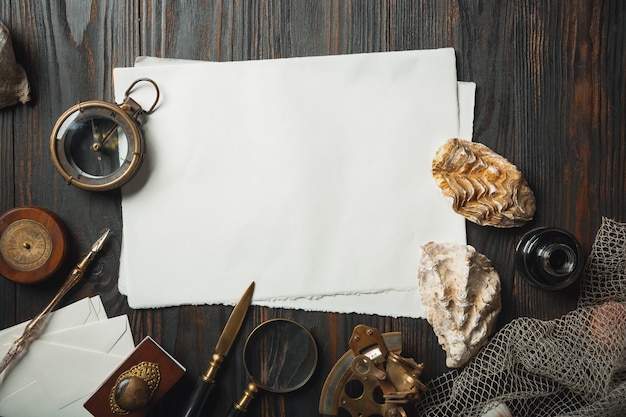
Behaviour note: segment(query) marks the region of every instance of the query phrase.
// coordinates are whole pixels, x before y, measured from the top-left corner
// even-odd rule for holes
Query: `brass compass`
[[[3,214],[0,218],[0,274],[10,280],[20,283],[35,283],[48,277],[56,271],[64,260],[68,246],[66,229],[60,219],[51,211],[35,207],[18,207]]]
[[[72,184],[80,188],[92,191],[105,191],[120,187],[132,179],[142,165],[145,149],[144,140],[141,128],[140,116],[152,113],[159,99],[159,90],[155,82],[146,78],[135,80],[126,91],[124,101],[120,104],[97,100],[81,102],[72,107],[60,116],[53,129],[50,139],[50,147],[53,164],[68,184]],[[156,94],[155,100],[150,109],[145,110],[129,95],[139,82],[148,82],[155,88]]]

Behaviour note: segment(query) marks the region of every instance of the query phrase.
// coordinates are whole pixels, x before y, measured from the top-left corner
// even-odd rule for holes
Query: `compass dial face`
[[[50,146],[53,162],[57,170],[69,184],[91,191],[105,191],[122,186],[134,176],[142,165],[144,154],[144,142],[142,133],[137,122],[117,105],[101,101],[96,100],[84,102],[72,107],[59,118],[52,132]]]
[[[0,238],[0,253],[7,264],[13,268],[20,271],[32,271],[44,265],[52,253],[53,246],[51,237],[47,230],[43,225],[36,221],[27,219],[23,219],[15,222],[9,225]]]

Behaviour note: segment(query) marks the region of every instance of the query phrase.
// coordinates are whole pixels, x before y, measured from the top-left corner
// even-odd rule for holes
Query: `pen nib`
[[[110,232],[110,228],[106,228],[104,232],[93,245],[91,249],[91,252],[99,252],[102,248]]]
[[[95,241],[90,250],[78,264],[76,268],[83,272],[98,252],[102,249],[107,238],[109,236],[110,230],[109,228],[106,228],[103,234]]]

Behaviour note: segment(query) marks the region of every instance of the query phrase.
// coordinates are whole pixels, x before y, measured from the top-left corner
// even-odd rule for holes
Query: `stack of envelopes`
[[[0,394],[0,415],[6,417],[57,416],[61,417],[88,416],[92,415],[82,406],[84,402],[99,386],[102,382],[134,349],[134,343],[128,320],[126,315],[108,318],[100,298],[96,297],[86,298],[53,312],[43,334],[31,344],[19,361],[15,362],[1,375]],[[21,335],[27,323],[22,323],[0,332],[0,349],[3,354],[8,351],[13,341]]]

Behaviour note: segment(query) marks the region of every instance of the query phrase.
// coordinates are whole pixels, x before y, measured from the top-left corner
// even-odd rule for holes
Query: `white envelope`
[[[117,316],[106,320],[90,323],[83,326],[43,335],[37,340],[48,344],[90,351],[120,355],[124,355],[134,348],[134,343],[132,337],[128,337],[131,333],[127,317],[125,316]]]
[[[99,296],[88,298],[84,298],[72,304],[53,311],[45,329],[45,334],[49,334],[88,323],[103,320],[107,318],[102,302]],[[19,337],[30,320],[0,331],[0,352],[5,353],[13,341]]]
[[[52,346],[41,349],[50,357],[61,357],[69,359],[50,363],[46,361],[37,363],[46,370],[38,379],[34,379],[27,385],[0,401],[0,415],[5,417],[31,416],[35,417],[57,415],[67,417],[87,417],[92,415],[81,406],[97,388],[102,381],[123,361],[125,357],[86,351],[79,349],[64,348]],[[79,369],[78,366],[85,366],[81,372],[73,372]],[[70,378],[78,378],[74,384]],[[95,367],[93,361],[98,361]]]
[[[125,358],[135,348],[127,317],[122,315],[108,320],[98,296],[92,299],[84,299],[54,312],[46,332],[31,344],[24,355],[3,374],[4,379],[0,385],[0,413],[3,417],[50,416],[87,416],[91,415],[82,407],[83,401],[96,390],[101,383]],[[11,334],[11,342],[15,337],[15,328],[24,327],[19,325],[14,328],[4,330],[2,334]]]
[[[135,308],[198,303],[233,303],[249,280],[258,281],[255,302],[306,298],[315,300],[325,295],[415,290],[419,246],[431,240],[465,241],[465,221],[453,212],[430,178],[430,161],[436,149],[448,138],[460,136],[456,73],[454,50],[447,49],[228,63],[139,67],[114,70],[116,101],[135,78],[150,77],[159,84],[163,99],[144,127],[148,150],[145,169],[123,191],[124,236],[119,289],[128,295],[129,304]],[[150,103],[149,87],[132,94]]]

